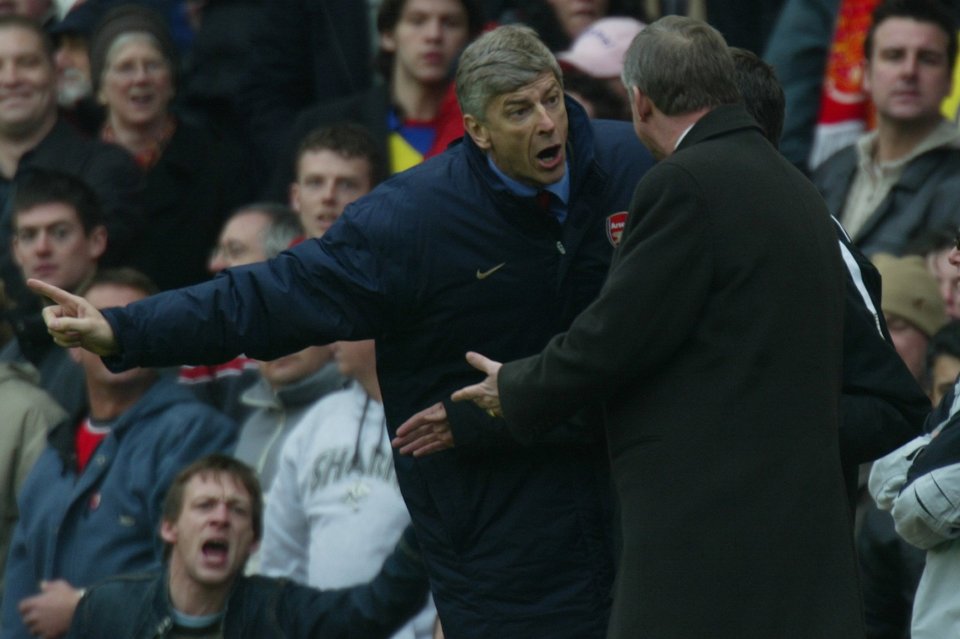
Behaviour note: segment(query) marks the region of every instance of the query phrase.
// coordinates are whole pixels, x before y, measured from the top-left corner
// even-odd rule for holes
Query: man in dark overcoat
[[[515,438],[534,444],[553,424],[598,399],[603,404],[614,479],[621,507],[623,541],[609,638],[849,639],[863,636],[861,607],[838,453],[838,424],[844,272],[829,214],[813,186],[775,151],[739,103],[732,62],[722,37],[705,23],[670,16],[648,26],[631,45],[624,69],[637,135],[662,160],[640,181],[608,279],[598,299],[539,355],[502,365],[472,353],[468,358],[489,375],[484,382],[454,394],[504,416]],[[407,444],[417,437],[402,427],[397,434]]]

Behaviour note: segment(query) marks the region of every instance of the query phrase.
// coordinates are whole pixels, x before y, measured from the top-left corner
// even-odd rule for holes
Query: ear
[[[88,237],[89,254],[92,259],[97,260],[103,255],[107,247],[107,231],[106,227],[102,225],[97,225],[90,233]]]
[[[871,72],[871,67],[868,59],[864,59],[861,64],[862,89],[865,94],[869,95],[872,89]]]
[[[388,53],[395,54],[397,49],[396,41],[393,32],[385,32],[380,35],[379,41],[380,49]]]
[[[630,95],[631,105],[639,122],[644,122],[651,116],[653,109],[653,102],[647,97],[645,93],[635,86],[632,86]]]
[[[463,119],[464,129],[478,147],[486,151],[492,147],[489,131],[476,117],[470,114],[464,114]]]
[[[944,100],[954,95],[954,88],[956,84],[956,80],[958,77],[958,70],[955,66],[954,69],[948,71],[949,77],[947,85],[945,89]]]
[[[165,520],[161,521],[160,534],[163,541],[172,545],[176,543],[178,539],[178,531],[176,523]]]
[[[300,190],[298,182],[292,182],[289,187],[289,198],[290,206],[294,211],[299,212],[300,210]]]
[[[14,234],[11,240],[11,252],[14,261],[17,266],[22,268],[23,265],[18,252],[19,245],[17,237],[14,231]]]

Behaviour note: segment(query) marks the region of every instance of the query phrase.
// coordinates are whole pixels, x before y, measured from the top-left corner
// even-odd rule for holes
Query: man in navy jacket
[[[352,205],[322,239],[306,241],[265,264],[230,269],[210,283],[161,295],[131,308],[101,314],[76,298],[34,281],[37,290],[60,303],[46,312],[51,330],[60,345],[81,345],[100,354],[116,369],[142,364],[215,363],[240,353],[266,360],[317,343],[376,338],[380,380],[390,435],[413,414],[413,423],[449,425],[457,446],[429,458],[395,457],[398,479],[421,544],[437,606],[447,638],[543,636],[578,639],[604,637],[609,612],[613,565],[606,451],[598,428],[577,428],[591,414],[583,413],[556,430],[548,442],[532,450],[518,445],[499,420],[468,404],[451,404],[450,392],[478,378],[462,358],[466,350],[483,350],[501,358],[536,353],[595,297],[605,277],[635,183],[652,162],[626,123],[590,122],[579,105],[563,98],[560,71],[554,58],[529,28],[510,26],[484,34],[462,54],[456,82],[468,137],[445,153],[391,179]],[[475,454],[480,448],[497,448],[494,456]]]

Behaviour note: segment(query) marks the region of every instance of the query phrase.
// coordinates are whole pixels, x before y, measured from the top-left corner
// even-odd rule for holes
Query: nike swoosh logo
[[[497,265],[486,271],[480,271],[479,268],[476,272],[476,277],[479,281],[485,279],[500,269],[505,266],[505,262]]]

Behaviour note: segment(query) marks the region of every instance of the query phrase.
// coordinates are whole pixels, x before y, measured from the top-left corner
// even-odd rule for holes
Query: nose
[[[543,104],[538,105],[539,120],[538,125],[540,132],[547,135],[552,134],[556,127],[556,123],[552,115]]]
[[[19,74],[17,70],[16,65],[8,63],[0,65],[0,83],[8,85],[16,82],[19,78]]]
[[[323,202],[328,203],[333,203],[336,199],[336,188],[337,190],[336,180],[331,180],[326,181],[321,188],[321,193],[320,195]]]
[[[149,74],[146,65],[142,63],[135,65],[134,71],[133,80],[138,83],[145,81],[148,77]]]
[[[434,19],[427,22],[424,28],[424,34],[427,39],[431,41],[435,41],[440,39],[443,32],[443,28],[440,19]]]
[[[913,76],[918,72],[919,66],[919,62],[917,54],[911,51],[904,56],[901,66],[901,72],[907,75]]]
[[[948,262],[956,268],[960,269],[960,251],[957,247],[953,247],[948,255]]]
[[[39,254],[49,254],[52,249],[52,243],[49,234],[45,232],[39,232],[34,243],[35,251]]]
[[[54,54],[54,61],[55,65],[58,70],[62,70],[68,68],[68,61],[69,57],[62,46],[61,48],[57,48]]]
[[[227,503],[220,501],[210,511],[210,516],[211,522],[222,525],[225,525],[229,523],[229,507]]]
[[[223,257],[223,251],[216,249],[209,259],[207,267],[209,272],[213,274],[216,274],[230,266]]]

